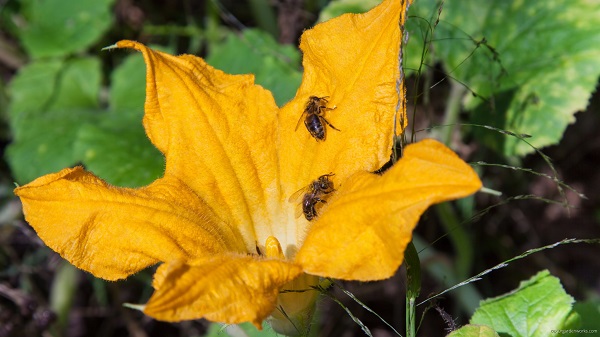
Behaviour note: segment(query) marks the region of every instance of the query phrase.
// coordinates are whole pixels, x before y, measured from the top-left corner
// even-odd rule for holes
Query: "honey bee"
[[[325,105],[328,103],[328,96],[320,97],[314,96],[310,96],[306,107],[297,123],[295,130],[296,130],[304,116],[304,124],[311,135],[318,141],[324,141],[326,137],[326,128],[323,123],[328,125],[335,130],[340,131],[324,118],[325,111],[334,110],[335,108],[329,108]]]
[[[296,218],[298,218],[302,213],[308,221],[313,220],[317,215],[315,206],[320,202],[325,203],[327,202],[322,198],[326,195],[335,191],[333,183],[329,178],[335,174],[332,173],[328,174],[322,175],[305,187],[297,191],[289,198],[288,202],[298,202],[302,195],[301,201],[296,208]]]

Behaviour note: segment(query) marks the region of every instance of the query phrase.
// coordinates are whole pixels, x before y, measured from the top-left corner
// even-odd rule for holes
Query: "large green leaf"
[[[140,53],[134,53],[127,56],[124,61],[111,73],[111,84],[109,92],[109,112],[103,115],[98,124],[81,126],[75,144],[75,154],[85,164],[87,168],[113,185],[133,187],[145,185],[162,175],[164,168],[164,160],[161,154],[150,142],[146,136],[142,124],[143,110],[145,95],[145,63]]]
[[[53,0],[22,0],[23,10],[27,23],[21,31],[20,37],[29,55],[35,58],[61,56],[84,50],[99,39],[112,24],[112,15],[110,8],[114,0],[79,0],[75,1]]]
[[[94,121],[100,111],[98,99],[101,80],[100,61],[95,58],[78,58],[67,61],[41,61],[32,63],[22,69],[10,84],[9,91],[13,99],[9,109],[14,142],[8,146],[6,155],[14,176],[18,183],[28,182],[40,176],[74,164],[78,161],[73,152],[73,146],[79,126]]]
[[[109,96],[109,105],[110,109],[115,111],[133,109],[131,110],[141,111],[144,105],[146,90],[146,70],[144,60],[140,53],[135,53],[127,56],[123,62],[118,67],[114,69],[111,75],[111,82]]]
[[[472,324],[485,325],[489,326],[499,333],[506,333],[513,337],[545,337],[551,335],[551,331],[562,329],[572,321],[572,305],[575,300],[564,291],[558,279],[550,275],[548,271],[541,271],[529,280],[521,282],[519,288],[507,294],[494,298],[482,301],[480,306],[475,312],[470,322]]]
[[[473,111],[471,117],[472,121],[534,136],[529,140],[537,148],[557,143],[569,123],[574,121],[574,113],[585,108],[597,82],[600,70],[600,2],[595,0],[566,0],[548,1],[544,0],[512,1],[497,0],[487,1],[465,0],[445,2],[439,23],[436,29],[432,47],[433,59],[427,62],[441,61],[445,72],[465,84],[484,99],[470,97],[467,107]],[[412,5],[408,27],[411,34],[409,53],[418,57],[428,21],[435,20],[438,11],[436,0],[419,0]],[[523,155],[532,151],[530,147],[511,137],[496,137],[487,141],[488,145],[507,155]],[[411,57],[410,67],[416,67],[415,58]]]
[[[162,176],[164,169],[164,160],[161,154],[150,142],[146,136],[141,121],[141,112],[131,111],[124,111],[118,112],[112,111],[103,115],[99,123],[95,125],[89,124],[80,127],[75,144],[75,155],[82,160],[86,168],[110,183],[119,186],[136,187],[145,185]]]
[[[80,126],[92,121],[98,111],[92,110],[71,110],[51,110],[34,118],[29,118],[26,123],[27,130],[22,130],[19,137],[14,139],[7,149],[6,156],[14,177],[19,184],[26,183],[42,175],[58,171],[66,167],[74,165],[78,162],[78,158],[74,155],[73,146]]]
[[[88,108],[99,108],[99,97],[102,79],[100,60],[96,57],[84,57],[80,58],[73,58],[68,61],[63,71],[59,72],[55,82],[59,85],[55,95],[49,102],[51,108],[73,109]]]
[[[12,128],[14,133],[18,133],[20,130],[19,124],[27,120],[28,115],[38,113],[51,104],[51,98],[55,95],[57,90],[56,81],[58,77],[58,73],[66,67],[65,63],[61,60],[43,60],[31,63],[21,68],[18,73],[14,76],[8,87],[10,102],[8,110]]]
[[[10,117],[17,120],[23,118],[22,114],[32,114],[40,113],[46,110],[56,108],[98,108],[98,98],[101,82],[101,68],[99,59],[92,57],[82,57],[65,61],[56,59],[35,61],[21,68],[18,73],[12,80],[9,86],[9,93],[11,101],[9,112]]]
[[[222,44],[213,45],[206,60],[213,66],[228,73],[237,74],[251,73],[255,75],[257,83],[270,90],[273,94],[278,105],[282,105],[293,97],[301,82],[300,61],[300,54],[297,48],[287,45],[280,45],[267,33],[254,29],[247,29],[239,36],[231,32]]]

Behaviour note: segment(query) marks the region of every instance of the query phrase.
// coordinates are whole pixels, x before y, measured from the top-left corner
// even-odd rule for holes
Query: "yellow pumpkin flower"
[[[154,293],[143,309],[146,314],[160,320],[177,321],[202,318],[223,323],[251,322],[259,328],[268,316],[275,331],[291,335],[309,323],[317,292],[284,292],[288,290],[308,289],[322,277],[367,281],[390,278],[402,263],[404,250],[421,214],[433,203],[467,196],[482,187],[476,173],[454,153],[436,140],[426,140],[407,146],[401,159],[382,175],[374,174],[390,157],[394,134],[405,128],[405,111],[396,111],[405,93],[399,74],[400,25],[405,21],[405,1],[387,0],[366,14],[348,15],[320,24],[302,35],[300,47],[304,54],[304,78],[295,98],[279,110],[270,92],[255,84],[253,75],[229,75],[213,68],[197,57],[189,55],[173,56],[150,49],[134,41],[119,41],[116,47],[141,50],[147,66],[147,92],[143,124],[150,140],[166,156],[165,176],[142,188],[115,188],[79,166],[41,177],[14,190],[22,201],[26,219],[48,246],[78,267],[106,280],[119,280],[160,262],[153,281]],[[336,190],[327,194],[326,203],[315,202],[316,217],[310,221],[295,212],[299,202],[289,202],[290,196],[325,174]],[[327,97],[325,117],[338,131],[325,124],[326,140],[317,142],[303,125],[296,129],[310,96]]]

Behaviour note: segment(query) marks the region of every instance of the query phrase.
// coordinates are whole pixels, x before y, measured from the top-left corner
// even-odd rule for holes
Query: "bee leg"
[[[324,106],[320,106],[318,110],[318,114],[316,115],[323,116],[326,111],[329,111],[334,110],[338,107],[334,106],[335,107],[331,108]]]
[[[302,120],[306,113],[304,111],[300,117],[296,125],[295,130],[296,132],[300,124],[301,119]],[[305,123],[306,125],[306,122]]]
[[[329,122],[323,117],[322,116],[322,121],[323,121],[328,125],[335,130],[340,131],[342,131],[338,129]]]

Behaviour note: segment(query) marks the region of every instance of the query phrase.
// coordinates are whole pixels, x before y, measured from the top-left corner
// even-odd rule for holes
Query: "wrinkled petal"
[[[237,224],[247,242],[247,249],[253,249],[255,237],[266,238],[267,234],[255,233],[254,223],[265,227],[256,229],[266,232],[274,225],[271,215],[277,211],[279,192],[276,144],[278,138],[277,115],[278,109],[270,92],[254,83],[254,75],[229,75],[206,64],[203,59],[190,55],[173,56],[150,49],[139,43],[130,41],[120,41],[117,46],[123,48],[133,48],[142,52],[147,66],[147,82],[144,124],[147,133],[153,144],[166,155],[166,175],[172,175],[187,183],[213,210],[224,222]]]
[[[283,107],[279,117],[282,129],[281,138],[281,151],[282,183],[288,195],[321,175],[334,172],[336,181],[341,181],[358,171],[375,171],[390,159],[395,121],[398,134],[406,124],[405,112],[402,108],[396,113],[397,104],[404,99],[404,85],[399,78],[399,54],[401,39],[399,26],[404,22],[406,1],[385,1],[380,5],[365,14],[347,14],[318,25],[302,34],[300,47],[303,52],[304,73],[302,83],[294,99]],[[328,108],[336,108],[325,113],[325,118],[341,132],[326,125],[327,135],[325,142],[318,142],[312,138],[302,122],[295,132],[295,127],[305,108],[309,96],[329,96]]]
[[[481,189],[481,182],[472,168],[459,158],[456,154],[439,142],[432,140],[424,140],[418,143],[407,146],[403,157],[390,169],[381,176],[365,172],[355,175],[348,180],[322,210],[322,216],[317,219],[310,230],[305,241],[296,258],[296,262],[302,265],[306,273],[341,279],[366,281],[384,279],[392,276],[403,261],[403,253],[421,214],[432,204],[467,196]]]
[[[299,266],[276,259],[259,259],[255,257],[242,255],[222,255],[188,264],[177,262],[163,265],[157,270],[153,284],[156,290],[145,307],[144,312],[148,315],[163,321],[177,321],[204,318],[213,321],[231,324],[250,322],[260,329],[261,323],[275,308],[280,288],[300,275],[302,272]]]
[[[15,194],[21,198],[26,219],[46,244],[76,266],[104,279],[114,280],[123,278],[157,262],[178,259],[192,259],[230,251],[246,251],[239,232],[219,221],[195,194],[185,185],[175,178],[163,178],[146,187],[138,189],[112,187],[80,166],[41,177],[15,190]]]

